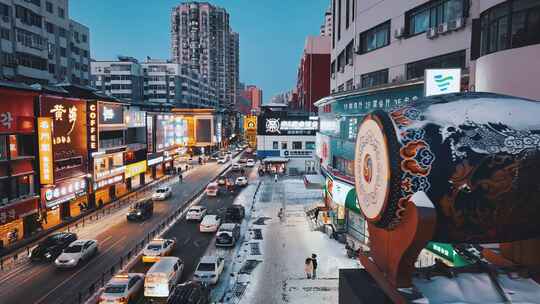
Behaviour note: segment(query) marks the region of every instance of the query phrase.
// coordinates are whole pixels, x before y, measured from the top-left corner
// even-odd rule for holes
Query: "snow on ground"
[[[243,225],[247,225],[247,232],[243,243],[237,248],[235,253],[226,264],[227,271],[213,291],[213,299],[222,303],[263,304],[292,303],[338,303],[338,273],[340,268],[359,268],[359,263],[347,257],[343,245],[331,239],[324,233],[313,230],[313,225],[306,217],[304,208],[321,200],[321,190],[306,190],[301,179],[286,178],[276,183],[270,178],[262,178],[262,183],[257,194],[253,210]],[[318,255],[317,280],[308,280],[304,275],[304,260],[313,253]],[[285,209],[285,217],[281,222],[277,216],[280,207]],[[246,190],[246,197],[254,192]],[[244,199],[247,208],[250,202]]]

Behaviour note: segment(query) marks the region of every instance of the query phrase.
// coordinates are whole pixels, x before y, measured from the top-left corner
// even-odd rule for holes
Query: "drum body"
[[[540,235],[540,103],[528,100],[502,95],[485,93],[461,93],[421,99],[413,104],[387,112],[375,111],[365,117],[358,130],[355,161],[356,190],[360,207],[367,220],[379,227],[390,229],[399,223],[403,205],[415,192],[424,191],[437,209],[437,227],[434,241],[457,243],[463,242],[474,243],[503,242],[532,238]]]

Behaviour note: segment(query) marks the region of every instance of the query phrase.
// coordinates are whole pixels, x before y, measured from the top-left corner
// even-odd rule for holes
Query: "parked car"
[[[201,221],[206,214],[207,212],[207,208],[199,205],[197,205],[189,208],[186,214],[186,220],[192,220]]]
[[[176,239],[166,239],[156,238],[147,244],[143,250],[142,257],[142,263],[152,263],[158,261],[161,257],[171,255],[174,248],[176,244]]]
[[[218,164],[224,164],[229,160],[225,157],[220,157],[217,161]]]
[[[245,158],[240,158],[238,162],[240,164],[245,164],[247,161],[247,159]]]
[[[224,267],[224,259],[220,257],[214,256],[203,256],[200,261],[197,267],[193,276],[193,279],[198,282],[209,284],[216,284],[218,281],[220,276],[223,271]]]
[[[180,279],[184,268],[184,264],[182,260],[177,257],[163,257],[150,268],[146,274],[144,285],[144,292],[145,300],[150,303],[159,302],[161,303],[166,302],[169,296]]]
[[[237,147],[236,146],[235,151],[239,152],[243,150],[241,147]]]
[[[226,151],[226,154],[229,156],[233,155],[232,154],[232,152],[230,151]]]
[[[255,163],[256,162],[252,159],[248,159],[246,163],[246,166],[249,167],[254,167]]]
[[[218,185],[220,186],[224,186],[226,183],[226,177],[222,176],[220,176],[217,181]]]
[[[219,215],[205,215],[199,226],[200,233],[201,232],[216,232],[221,224],[221,219]]]
[[[240,176],[236,179],[235,184],[238,186],[246,186],[248,185],[248,181],[246,177],[244,176]]]
[[[63,232],[55,233],[50,235],[42,241],[35,247],[30,251],[29,255],[30,261],[52,261],[56,259],[62,252],[65,248],[69,246],[73,241],[77,240],[77,236],[75,233]]]
[[[234,246],[239,238],[240,238],[240,225],[236,223],[226,223],[222,224],[217,232],[216,242],[216,246]]]
[[[172,193],[171,188],[169,187],[160,187],[153,193],[152,198],[152,199],[157,200],[165,200],[170,197],[171,197]]]
[[[137,302],[142,295],[144,284],[144,274],[140,273],[129,273],[127,274],[121,274],[113,276],[110,281],[106,284],[102,293],[99,298],[99,304],[115,304],[120,303],[125,304]]]
[[[150,218],[153,214],[153,201],[148,199],[149,200],[146,200],[140,201],[131,206],[126,216],[128,221],[141,221]]]
[[[197,282],[190,281],[178,285],[174,288],[173,292],[169,297],[167,304],[208,304],[210,300],[210,292],[209,288]]]
[[[227,222],[240,222],[244,219],[245,215],[245,210],[244,206],[235,204],[229,207],[225,210],[225,214],[224,219]]]
[[[97,254],[98,250],[98,245],[97,240],[76,240],[70,244],[67,248],[65,248],[55,261],[56,268],[72,268],[77,266],[83,261],[88,259]]]
[[[217,183],[213,182],[209,184],[208,185],[205,191],[207,196],[217,196],[219,191],[219,188]]]
[[[240,171],[242,168],[242,166],[238,163],[234,163],[231,168],[232,171]]]

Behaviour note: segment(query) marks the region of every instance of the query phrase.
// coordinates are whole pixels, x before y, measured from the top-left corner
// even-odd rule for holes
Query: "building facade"
[[[68,0],[51,1],[47,0],[34,0],[30,1],[16,0],[2,0],[0,4],[0,77],[3,79],[31,84],[35,83],[50,84],[65,82],[88,85],[90,78],[89,68],[90,62],[90,35],[88,27],[70,19],[69,14]]]
[[[111,96],[129,101],[142,101],[144,94],[144,76],[142,68],[137,59],[132,57],[120,56],[117,61],[91,61],[91,86],[95,88],[99,91]]]
[[[330,94],[329,82],[330,76],[330,45],[331,37],[323,36],[307,36],[302,56],[299,66],[297,77],[297,86],[299,109],[308,113],[316,113],[317,111],[314,102]]]
[[[332,14],[331,7],[329,7],[325,12],[323,22],[320,27],[320,36],[326,36],[331,37],[332,35]]]
[[[208,79],[210,85],[216,88],[219,105],[225,107],[234,104],[238,83],[238,50],[239,37],[237,33],[232,32],[229,23],[229,13],[223,8],[214,6],[206,2],[187,2],[174,7],[171,14],[171,57],[174,62],[186,65],[191,69],[200,73],[204,79]]]
[[[247,85],[243,91],[241,93],[242,96],[247,99],[251,101],[251,112],[254,113],[258,113],[261,111],[261,107],[263,100],[263,91],[255,85]]]

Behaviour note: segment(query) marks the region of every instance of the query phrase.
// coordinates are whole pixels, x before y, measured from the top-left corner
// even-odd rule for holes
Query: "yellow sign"
[[[39,156],[40,176],[40,180],[41,184],[54,184],[53,163],[52,140],[52,119],[44,117],[38,117],[38,142]]]
[[[126,165],[125,170],[125,178],[129,178],[145,172],[146,172],[147,168],[147,161],[145,160],[132,164]]]

